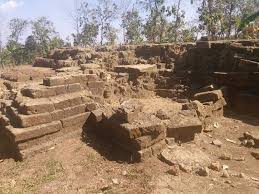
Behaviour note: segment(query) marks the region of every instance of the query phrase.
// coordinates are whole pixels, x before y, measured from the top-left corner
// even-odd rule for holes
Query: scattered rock
[[[225,178],[229,178],[230,176],[227,170],[223,170],[222,175],[221,177]]]
[[[259,132],[257,131],[255,132],[248,132],[244,133],[244,137],[246,141],[247,139],[247,142],[242,142],[247,144],[243,144],[246,145],[250,147],[259,147]]]
[[[246,146],[249,147],[254,147],[255,145],[255,143],[253,139],[249,139],[248,141],[247,139]]]
[[[208,133],[213,131],[212,127],[206,127],[203,131],[203,132]]]
[[[120,184],[119,183],[119,180],[117,179],[112,179],[112,183],[116,185]]]
[[[214,128],[218,129],[220,127],[219,123],[215,122],[213,125]]]
[[[102,191],[104,192],[112,189],[112,187],[110,185],[106,185],[102,187],[101,190]]]
[[[219,162],[217,161],[218,162],[214,162],[210,164],[209,169],[216,171],[220,172],[219,171],[221,170],[221,166]]]
[[[236,144],[236,141],[226,138],[225,140],[228,142],[235,144]]]
[[[250,153],[252,154],[251,155],[256,159],[259,160],[259,152],[257,151],[258,152],[254,151]]]
[[[233,160],[238,161],[245,161],[245,157],[243,156],[241,157],[233,158]]]
[[[189,166],[187,166],[183,164],[179,164],[179,166],[180,170],[186,173],[188,173],[192,172],[192,168]]]
[[[180,170],[178,165],[175,165],[171,167],[170,170],[167,171],[168,174],[175,176],[179,176],[180,174]]]
[[[226,165],[222,165],[222,169],[224,170],[228,170],[229,168],[230,167]]]
[[[169,120],[170,118],[166,112],[162,110],[158,110],[160,111],[157,111],[156,115],[159,119],[164,120]]]
[[[225,153],[219,157],[221,160],[232,160],[232,155],[230,154]]]
[[[127,171],[123,171],[122,174],[124,176],[128,175],[127,174]]]
[[[200,168],[196,173],[200,176],[209,176],[209,168],[205,167],[206,168],[202,167],[204,168]]]
[[[232,183],[230,180],[226,180],[225,183],[228,184],[232,184]]]
[[[220,140],[216,139],[217,140],[213,140],[212,143],[214,145],[218,147],[221,147],[223,144]]]
[[[241,178],[248,179],[248,178],[244,173],[240,173],[239,176]]]
[[[167,144],[170,145],[176,144],[175,143],[175,138],[167,138],[165,139]]]
[[[182,146],[175,145],[168,148],[164,150],[163,151],[160,156],[161,156],[160,159],[170,165],[177,165],[187,169],[192,169],[196,170],[200,168],[200,167],[204,167],[210,165],[211,161],[208,155],[200,149],[200,148],[193,144],[186,144]]]

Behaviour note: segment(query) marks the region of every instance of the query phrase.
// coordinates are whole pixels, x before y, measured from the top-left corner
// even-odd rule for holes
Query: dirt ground
[[[163,194],[170,193],[259,193],[259,161],[251,156],[251,152],[254,148],[241,147],[239,138],[242,137],[244,132],[258,130],[259,119],[243,116],[239,116],[233,113],[229,112],[227,117],[214,120],[220,127],[214,129],[210,133],[199,135],[194,142],[198,147],[211,157],[212,161],[218,161],[222,164],[229,166],[230,178],[225,178],[221,177],[222,173],[214,171],[210,171],[210,175],[206,177],[199,176],[194,173],[188,173],[180,172],[180,176],[174,176],[167,173],[171,167],[157,158],[152,158],[142,163],[132,164],[120,159],[121,151],[114,146],[92,135],[87,138],[82,138],[81,133],[76,131],[74,135],[67,137],[61,137],[53,142],[53,146],[41,152],[27,158],[21,162],[16,162],[12,159],[1,161],[0,166],[0,193],[130,193],[159,193]],[[224,161],[218,158],[223,154],[230,154],[235,158],[240,158],[244,157],[245,161],[238,161],[234,160]],[[211,144],[213,139],[219,139],[223,144],[221,148]],[[236,143],[227,142],[226,139],[234,140]],[[245,174],[240,177],[240,173]]]
[[[9,67],[2,69],[4,68],[0,68],[0,77],[6,80],[17,82],[39,81],[41,81],[44,77],[48,77],[55,74],[55,71],[49,68],[44,68],[38,67],[36,68],[31,65],[20,65],[22,66]]]

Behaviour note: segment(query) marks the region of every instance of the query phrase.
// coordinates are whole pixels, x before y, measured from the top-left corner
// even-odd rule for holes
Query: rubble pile
[[[32,84],[22,88],[16,95],[15,99],[12,101],[5,101],[1,103],[1,111],[3,115],[0,123],[3,128],[4,133],[10,140],[13,144],[17,146],[20,151],[31,146],[31,144],[36,143],[32,140],[51,134],[59,132],[65,132],[77,129],[81,129],[89,116],[91,111],[97,107],[93,97],[103,96],[104,82],[99,79],[97,75],[89,74],[75,74],[77,75],[62,76],[48,77],[43,80],[43,85],[36,84]]]
[[[7,97],[1,100],[0,113],[0,135],[5,138],[20,151],[24,150],[42,142],[47,141],[52,137],[78,129],[88,130],[105,137],[131,154],[133,160],[140,161],[160,153],[166,144],[166,138],[171,138],[180,143],[193,141],[196,135],[202,132],[215,118],[223,116],[225,106],[239,110],[247,111],[254,114],[258,114],[258,85],[257,72],[259,67],[258,42],[254,41],[218,42],[200,41],[195,44],[169,44],[106,46],[91,48],[70,48],[56,49],[46,58],[36,58],[33,68],[44,67],[43,69],[52,68],[55,73],[45,74],[41,77],[41,81],[26,78],[26,82],[22,80],[12,80],[10,75],[2,76],[9,95],[0,94]],[[182,107],[181,112],[170,112],[169,108],[157,111],[157,109],[148,113],[143,110],[144,105],[137,100],[153,97],[168,98],[173,103],[178,102]],[[149,106],[160,106],[155,102]]]
[[[142,161],[152,156],[160,154],[160,152],[165,146],[166,129],[163,123],[160,119],[153,115],[148,114],[143,112],[143,104],[136,100],[129,100],[123,102],[120,106],[109,110],[105,109],[100,109],[92,112],[89,118],[87,127],[91,129],[96,133],[111,140],[112,142],[121,147],[126,151],[130,153],[132,161]]]

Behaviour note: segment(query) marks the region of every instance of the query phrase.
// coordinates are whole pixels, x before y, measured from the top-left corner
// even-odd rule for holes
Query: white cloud
[[[9,0],[3,3],[0,3],[0,12],[6,12],[16,9],[18,7],[20,7],[24,5],[24,2],[22,1],[13,0]]]

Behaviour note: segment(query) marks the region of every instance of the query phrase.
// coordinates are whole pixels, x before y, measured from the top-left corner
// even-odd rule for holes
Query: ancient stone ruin
[[[213,122],[214,118],[222,117],[226,108],[247,114],[259,115],[259,76],[259,41],[198,41],[197,43],[187,44],[177,44],[107,46],[92,48],[67,48],[54,50],[47,58],[37,58],[32,69],[36,69],[40,67],[52,69],[52,73],[39,76],[35,78],[25,74],[22,80],[17,79],[11,74],[2,73],[3,85],[1,93],[0,118],[0,157],[13,157],[20,160],[27,154],[39,149],[57,137],[76,131],[82,132],[82,134],[93,133],[100,137],[108,140],[129,154],[132,161],[141,161],[160,154],[167,144],[171,141],[182,143],[193,141],[197,134],[202,133]],[[255,139],[255,146],[258,146],[258,139]],[[144,99],[153,99],[146,103]],[[250,134],[249,139],[254,138]]]

